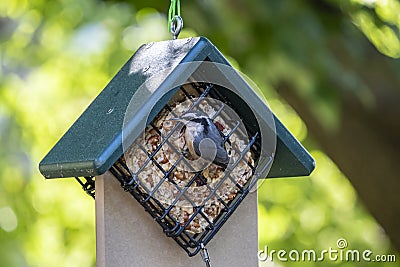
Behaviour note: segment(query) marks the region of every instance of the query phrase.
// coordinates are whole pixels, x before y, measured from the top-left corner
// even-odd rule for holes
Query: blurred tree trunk
[[[362,61],[355,61],[347,54],[342,35],[336,35],[331,44],[331,51],[346,68],[356,73],[363,81],[371,91],[374,97],[374,103],[372,107],[364,106],[354,92],[338,85],[340,112],[339,124],[334,131],[326,130],[310,109],[310,103],[299,96],[295,87],[287,81],[278,81],[275,87],[280,95],[294,108],[306,123],[309,133],[322,149],[339,167],[352,183],[367,208],[382,226],[390,237],[395,247],[400,250],[400,200],[399,195],[400,183],[398,165],[400,146],[399,138],[400,134],[400,82],[399,61],[388,58],[379,53],[362,35],[358,36],[362,42]]]
[[[311,103],[303,98],[298,94],[299,90],[294,84],[284,80],[276,81],[275,87],[280,95],[294,108],[306,123],[309,133],[322,149],[339,167],[350,180],[367,208],[382,226],[389,236],[396,248],[400,250],[400,230],[398,226],[400,222],[400,200],[399,196],[400,178],[397,162],[399,158],[400,146],[399,138],[400,134],[400,82],[399,61],[388,58],[379,53],[368,41],[365,37],[360,34],[362,60],[353,60],[344,44],[343,36],[339,34],[339,24],[338,22],[336,31],[331,31],[333,37],[330,42],[330,49],[337,59],[345,68],[354,72],[367,86],[371,91],[374,97],[373,107],[364,105],[355,92],[332,81],[337,87],[340,112],[339,125],[333,130],[326,130],[310,109]],[[330,22],[329,26],[322,24],[327,28],[332,27],[332,22],[335,18],[330,18],[326,23]]]
[[[398,226],[400,222],[400,208],[399,193],[400,183],[398,166],[399,140],[400,133],[399,126],[400,116],[397,102],[400,100],[400,94],[396,91],[400,86],[395,77],[389,80],[385,68],[377,69],[378,66],[385,65],[385,59],[374,51],[367,57],[371,59],[371,64],[366,64],[364,69],[360,70],[360,74],[376,78],[369,82],[377,85],[376,90],[377,104],[375,110],[366,110],[355,96],[345,92],[340,96],[341,110],[340,127],[334,132],[326,131],[312,113],[309,108],[309,103],[305,101],[296,94],[296,88],[285,82],[279,83],[276,87],[280,95],[295,109],[305,122],[308,130],[313,139],[320,145],[322,149],[339,167],[345,175],[349,178],[365,205],[371,213],[383,227],[396,247],[400,250],[400,230]]]

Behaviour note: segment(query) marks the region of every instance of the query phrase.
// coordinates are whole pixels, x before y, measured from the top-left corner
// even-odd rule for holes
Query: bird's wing
[[[224,168],[226,168],[229,162],[229,158],[228,154],[226,150],[223,142],[222,142],[218,145],[220,146],[218,150],[217,148],[217,152],[214,161],[214,163]]]

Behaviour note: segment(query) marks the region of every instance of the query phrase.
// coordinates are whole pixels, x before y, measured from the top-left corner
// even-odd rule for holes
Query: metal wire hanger
[[[208,251],[205,247],[203,243],[201,243],[200,246],[201,246],[201,250],[200,253],[202,258],[205,263],[206,267],[211,267],[210,263],[210,259],[209,256]]]
[[[180,15],[180,0],[171,0],[171,2],[168,15],[168,30],[172,33],[174,41],[176,39],[177,39],[183,27],[183,20],[181,16]]]

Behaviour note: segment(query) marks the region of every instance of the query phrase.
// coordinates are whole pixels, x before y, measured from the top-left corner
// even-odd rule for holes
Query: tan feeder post
[[[249,84],[228,62],[212,43],[204,37],[198,37],[152,43],[141,46],[39,164],[40,171],[47,179],[75,177],[87,193],[96,199],[97,266],[258,266],[257,185],[265,178],[301,176],[309,175],[314,168],[314,160],[269,109]],[[229,163],[224,165],[216,161],[221,148],[202,142],[190,142],[189,129],[195,122],[206,136],[210,130],[202,118],[206,118],[218,134],[223,148],[229,156]],[[204,156],[210,150],[213,157]]]

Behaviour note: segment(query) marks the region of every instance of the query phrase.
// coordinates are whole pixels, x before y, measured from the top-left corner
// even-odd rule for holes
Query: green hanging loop
[[[173,35],[173,39],[177,38],[180,32],[183,27],[183,21],[180,15],[180,0],[171,0],[171,2],[168,15],[168,29]]]
[[[180,0],[171,0],[170,9],[169,7],[168,22],[168,29],[170,32],[171,28],[172,21],[175,15],[180,16]]]

